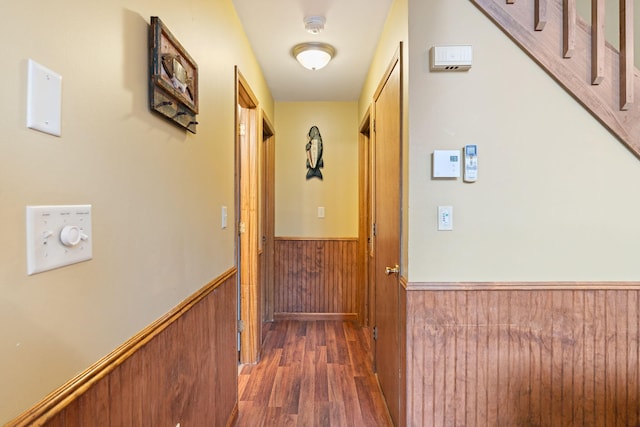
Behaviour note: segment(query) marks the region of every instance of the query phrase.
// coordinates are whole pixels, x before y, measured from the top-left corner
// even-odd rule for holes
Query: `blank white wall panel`
[[[62,77],[58,74],[30,59],[29,58],[28,69],[27,96],[27,127],[33,129],[53,135],[57,136],[61,136],[61,111]]]

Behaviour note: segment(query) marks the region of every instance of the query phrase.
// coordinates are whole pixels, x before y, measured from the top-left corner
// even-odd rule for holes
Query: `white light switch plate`
[[[228,217],[227,206],[222,206],[221,211],[221,227],[222,229],[226,229],[228,225]]]
[[[61,136],[61,114],[62,76],[30,59],[29,58],[28,66],[27,101],[27,127],[57,136]]]
[[[438,230],[443,231],[448,231],[453,230],[452,206],[438,206]]]
[[[69,205],[65,206],[27,206],[26,210],[27,248],[27,271],[29,275],[92,259],[91,205]]]

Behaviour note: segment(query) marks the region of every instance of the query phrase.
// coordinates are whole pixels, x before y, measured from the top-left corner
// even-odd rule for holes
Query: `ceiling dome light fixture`
[[[302,66],[310,70],[318,70],[326,66],[335,55],[335,49],[329,44],[317,42],[308,42],[304,43],[301,43],[293,47],[292,54]]]

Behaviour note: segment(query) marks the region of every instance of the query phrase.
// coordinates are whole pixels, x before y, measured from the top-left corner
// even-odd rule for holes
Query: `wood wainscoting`
[[[433,426],[454,425],[477,426],[538,426],[583,425],[587,426],[640,425],[640,283],[580,284],[551,283],[542,285],[520,284],[408,284],[407,297],[407,425]]]
[[[214,426],[232,425],[237,414],[237,270],[233,268],[212,282],[110,354],[51,394],[38,404],[4,427],[31,426],[61,427],[66,426],[98,427],[141,426]]]
[[[358,320],[363,318],[359,310],[359,303],[363,293],[363,287],[358,281],[357,238],[329,238],[331,239],[276,237],[274,248],[274,319],[321,320]]]

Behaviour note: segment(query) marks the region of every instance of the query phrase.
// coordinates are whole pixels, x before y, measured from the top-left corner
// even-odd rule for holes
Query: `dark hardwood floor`
[[[372,370],[371,353],[367,336],[362,329],[352,322],[332,321],[280,321],[268,325],[261,360],[258,364],[241,366],[239,376],[239,410],[236,427],[276,426],[392,426],[384,400]]]

